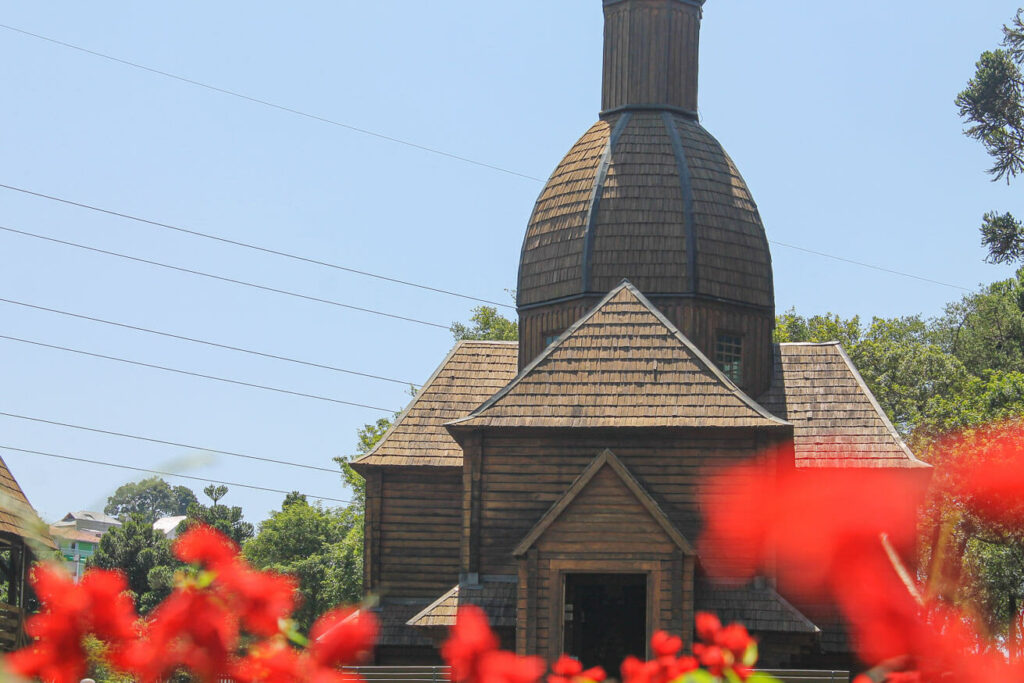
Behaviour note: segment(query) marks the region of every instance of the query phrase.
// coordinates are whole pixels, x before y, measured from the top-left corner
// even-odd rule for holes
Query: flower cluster
[[[442,655],[449,667],[452,683],[533,683],[538,680],[547,668],[543,659],[531,656],[525,657],[499,649],[499,640],[490,628],[486,615],[480,608],[470,605],[459,608],[456,622],[442,648]]]
[[[960,562],[954,547],[932,548],[932,574],[923,585],[902,558],[915,556],[916,519],[925,498],[927,479],[920,470],[828,471],[798,471],[768,457],[757,464],[741,465],[708,478],[702,499],[709,516],[700,545],[705,567],[720,578],[746,580],[762,572],[774,574],[783,593],[803,603],[835,603],[842,613],[858,656],[864,661],[883,663],[857,682],[884,681],[891,683],[955,681],[1024,680],[1024,663],[1009,661],[1005,653],[979,633],[971,614],[951,604],[951,592],[942,561]],[[1003,426],[957,437],[944,445],[948,468],[938,475],[938,489],[957,502],[961,514],[968,512],[983,522],[1020,529],[1024,521],[1024,435],[1019,426]],[[955,534],[948,528],[936,538],[949,538]]]
[[[354,679],[337,668],[361,662],[374,645],[378,626],[372,614],[342,608],[322,616],[313,626],[308,647],[298,650],[288,641],[304,641],[288,620],[295,606],[295,581],[287,576],[254,570],[239,556],[237,546],[221,533],[202,526],[189,530],[173,546],[178,558],[197,567],[189,576],[181,578],[173,593],[144,621],[136,615],[123,577],[119,573],[90,570],[77,586],[62,570],[42,564],[33,574],[33,583],[44,609],[28,621],[27,630],[37,640],[27,648],[6,658],[6,666],[15,673],[50,683],[77,683],[86,673],[86,658],[81,639],[90,633],[106,643],[111,665],[142,683],[162,681],[181,668],[187,670],[204,682],[229,678],[242,683],[338,683]]]

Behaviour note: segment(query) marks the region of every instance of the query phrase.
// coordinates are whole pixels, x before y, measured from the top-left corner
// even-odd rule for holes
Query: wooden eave
[[[463,354],[471,347],[498,347],[506,349],[517,349],[516,342],[478,340],[461,340],[455,345],[383,436],[371,450],[350,463],[357,472],[374,467],[432,467],[442,469],[461,469],[461,454],[456,443],[451,443],[450,454],[432,456],[418,455],[397,455],[386,452],[391,449],[396,433],[413,432],[425,433],[431,427],[422,425],[412,426],[407,424],[412,414],[426,422],[436,420],[436,427],[447,440],[451,437],[443,428],[445,417],[434,417],[437,407],[424,407],[425,402],[438,400],[435,394],[435,385],[440,377],[449,370],[454,359]],[[472,385],[472,378],[459,378],[464,384]],[[510,354],[510,366],[515,364],[515,354]],[[511,375],[511,371],[501,379]],[[477,398],[470,405],[481,399]]]
[[[512,554],[518,557],[526,554],[551,526],[580,494],[601,469],[606,466],[616,473],[627,488],[672,541],[689,557],[696,554],[693,548],[647,491],[614,454],[610,449],[600,452],[573,483],[551,507],[514,549]]]
[[[666,317],[638,290],[628,280],[624,280],[594,307],[565,331],[536,358],[521,370],[513,380],[465,417],[446,423],[447,429],[454,435],[458,432],[480,427],[561,427],[582,428],[635,426],[644,428],[661,427],[691,427],[766,428],[790,429],[791,424],[772,414],[746,394],[726,376]],[[512,418],[502,418],[500,423],[490,414],[502,400],[511,394],[540,367],[559,351],[563,344],[586,325],[623,291],[628,291],[642,307],[664,327],[671,338],[683,347],[691,359],[722,389],[736,399],[738,409],[746,413],[733,424],[693,418],[692,424],[667,416],[662,423],[646,421],[642,424],[628,425],[603,424],[587,425],[565,418],[538,418],[548,420],[547,424],[525,423],[521,425],[508,423]]]

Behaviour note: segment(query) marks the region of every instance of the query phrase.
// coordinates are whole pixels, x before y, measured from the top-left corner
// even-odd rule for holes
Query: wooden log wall
[[[380,540],[376,544],[376,566],[372,570],[378,578],[370,585],[371,589],[389,597],[413,597],[436,598],[458,582],[462,520],[462,474],[458,468],[381,468],[380,503],[373,502],[368,491],[366,511],[376,510],[379,517],[376,529],[372,528],[369,513],[367,523],[368,537],[375,532]]]
[[[556,430],[506,430],[487,433],[483,440],[480,468],[480,505],[479,571],[485,574],[516,575],[520,567],[511,552],[599,452],[608,447],[653,496],[676,527],[692,544],[697,541],[702,526],[696,491],[706,468],[749,460],[766,444],[750,430],[679,430],[671,431],[595,430],[591,433]],[[608,530],[593,524],[594,557],[606,554],[615,544],[601,541],[608,536]]]
[[[691,341],[711,360],[715,361],[715,344],[719,333],[738,334],[743,340],[742,381],[739,387],[754,398],[766,391],[771,382],[773,357],[772,334],[775,323],[774,314],[769,311],[695,297],[666,297],[650,296],[652,303]],[[520,340],[519,365],[521,370],[547,347],[546,337],[560,335],[590,310],[599,301],[599,297],[587,297],[522,311],[519,317]]]

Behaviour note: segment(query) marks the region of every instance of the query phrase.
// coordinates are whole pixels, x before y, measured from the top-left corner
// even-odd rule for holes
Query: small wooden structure
[[[57,547],[46,531],[46,527],[39,520],[20,487],[4,461],[0,457],[0,652],[13,651],[28,643],[24,628],[25,617],[34,608],[34,598],[27,584],[28,572],[39,550],[57,552]]]
[[[624,654],[643,654],[652,632],[664,628],[691,638],[694,610],[709,609],[746,624],[762,640],[763,665],[842,668],[849,649],[831,620],[807,615],[776,592],[769,579],[727,589],[706,582],[694,545],[703,521],[696,491],[704,468],[750,461],[770,448],[783,454],[781,468],[892,468],[916,477],[929,470],[905,446],[838,344],[772,344],[774,301],[771,259],[766,235],[751,194],[730,158],[696,118],[697,40],[703,0],[605,0],[604,98],[600,120],[571,148],[540,194],[524,238],[518,281],[519,343],[460,341],[376,448],[352,465],[366,478],[365,589],[381,596],[382,644],[377,650],[378,664],[426,664],[437,661],[436,647],[461,604],[477,604],[487,612],[506,647],[554,658],[564,650],[614,671]],[[735,548],[705,548],[725,565]]]

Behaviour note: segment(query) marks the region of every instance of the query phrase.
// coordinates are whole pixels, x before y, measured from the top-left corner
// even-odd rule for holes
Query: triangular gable
[[[614,472],[650,516],[680,550],[687,555],[695,555],[692,547],[642,485],[610,450],[606,449],[597,456],[573,483],[551,507],[516,547],[513,551],[513,556],[520,556],[526,553],[562,515],[586,488],[600,471],[606,468]]]
[[[789,427],[787,423],[760,406],[728,379],[716,366],[631,284],[624,281],[520,372],[518,376],[469,415],[448,424],[449,430],[482,426],[509,427]]]
[[[509,381],[516,373],[518,347],[516,342],[464,340],[458,342],[373,449],[351,463],[356,467],[378,465],[460,467],[462,463],[462,449],[443,427],[446,422],[466,414]]]

